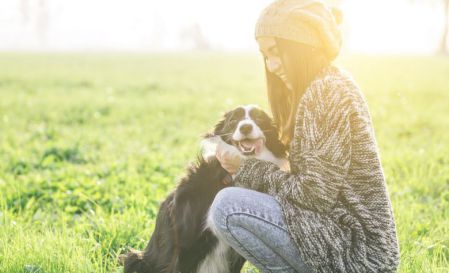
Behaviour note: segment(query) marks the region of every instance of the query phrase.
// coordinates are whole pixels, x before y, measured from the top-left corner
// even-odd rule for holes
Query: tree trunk
[[[449,54],[447,44],[449,33],[449,0],[445,0],[444,7],[445,11],[444,24],[444,28],[442,37],[440,45],[439,52],[443,54]]]
[[[20,10],[22,17],[22,24],[25,25],[29,22],[30,17],[29,15],[30,11],[30,7],[29,2],[28,0],[21,0],[20,3]]]
[[[37,37],[41,46],[45,45],[47,38],[49,23],[49,9],[47,0],[39,0],[39,1],[36,18],[36,25],[35,25],[37,33]]]

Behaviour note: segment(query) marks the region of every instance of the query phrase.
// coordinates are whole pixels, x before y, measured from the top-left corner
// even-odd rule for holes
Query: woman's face
[[[264,57],[265,64],[268,70],[272,73],[278,76],[284,83],[289,90],[293,90],[293,87],[291,83],[288,79],[287,74],[284,67],[282,63],[282,59],[277,46],[275,38],[269,37],[261,37],[257,39],[259,46],[260,51]]]

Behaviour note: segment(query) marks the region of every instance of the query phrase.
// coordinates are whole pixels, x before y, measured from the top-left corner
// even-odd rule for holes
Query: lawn
[[[65,272],[122,272],[115,259],[130,247],[143,248],[152,233],[159,204],[176,184],[188,163],[194,160],[198,151],[200,135],[211,128],[223,112],[240,104],[255,103],[267,109],[261,60],[257,55],[200,53],[190,54],[56,54],[0,53],[0,272],[60,273]],[[337,62],[353,74],[366,96],[370,109],[396,220],[401,249],[401,272],[449,272],[449,57],[344,56]],[[257,272],[249,266],[246,272]]]

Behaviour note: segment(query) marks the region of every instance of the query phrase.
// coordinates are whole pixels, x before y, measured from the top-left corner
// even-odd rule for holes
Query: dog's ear
[[[273,154],[277,157],[285,157],[287,154],[287,146],[280,141],[280,137],[279,128],[275,122],[266,112],[262,111],[261,112],[262,117],[263,115],[263,119],[268,121],[270,121],[266,123],[266,127],[264,131],[264,133],[268,141],[266,144],[268,149],[273,152]]]
[[[212,130],[201,135],[202,140],[203,139],[206,139],[222,134],[226,120],[226,118],[222,118],[214,127]]]
[[[214,127],[212,133],[210,133],[206,133],[204,137],[210,137],[211,135],[212,134],[212,136],[222,135],[227,121],[232,114],[233,111],[229,111],[225,113],[223,113],[221,118],[218,122]]]
[[[273,154],[277,157],[285,157],[287,153],[287,146],[280,140],[279,133],[277,129],[277,127],[273,127],[267,132],[265,132],[267,141],[266,145],[269,150],[273,152]]]
[[[214,127],[213,131],[214,135],[218,135],[222,134],[225,126],[228,116],[226,113],[222,118]]]

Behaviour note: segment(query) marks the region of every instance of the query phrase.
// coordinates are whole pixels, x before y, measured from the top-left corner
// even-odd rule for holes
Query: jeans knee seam
[[[240,246],[248,255],[252,257],[267,271],[272,273],[272,271],[270,269],[266,268],[267,267],[245,247],[235,235],[234,235],[229,226],[229,223],[228,218],[231,216],[240,213],[233,213],[226,216],[226,222],[225,220],[226,227],[229,232],[229,233]]]
[[[266,219],[253,214],[248,213],[244,212],[232,212],[226,216],[226,223],[228,222],[228,218],[235,215],[242,215],[250,217],[255,218],[262,221],[272,225],[282,230],[288,234],[289,234],[289,230],[276,224]]]
[[[269,272],[273,272],[272,270],[268,268],[249,251],[240,241],[233,233],[230,227],[229,226],[229,219],[231,216],[238,215],[242,215],[254,218],[276,227],[282,230],[288,234],[288,230],[264,218],[249,213],[241,212],[235,212],[228,214],[225,219],[226,228],[234,239],[240,246],[243,249],[252,257],[262,266]]]

